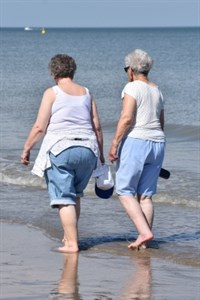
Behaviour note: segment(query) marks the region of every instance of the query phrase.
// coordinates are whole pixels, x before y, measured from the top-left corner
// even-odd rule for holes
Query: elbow
[[[35,133],[39,135],[43,135],[44,134],[46,129],[42,128],[40,125],[36,124],[35,123],[34,130],[35,128]]]
[[[129,128],[132,124],[133,120],[129,117],[126,116],[122,117],[122,121],[125,127]]]
[[[127,120],[125,124],[127,126],[125,127],[130,127],[132,124],[132,120]]]
[[[95,130],[97,134],[101,134],[102,132],[101,126],[99,126],[95,128]]]
[[[93,130],[94,130],[96,134],[101,133],[102,133],[102,131],[101,124],[99,122],[95,122],[93,119],[92,124]]]

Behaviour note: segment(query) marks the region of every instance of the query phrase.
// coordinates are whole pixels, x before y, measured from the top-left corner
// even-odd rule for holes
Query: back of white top
[[[164,108],[164,103],[162,94],[157,86],[150,85],[142,81],[136,80],[127,84],[122,92],[122,99],[125,93],[131,96],[135,99],[137,104],[137,109],[136,114],[137,115],[133,116],[134,121],[130,130],[128,136],[136,138],[155,141],[164,142],[165,140],[165,136],[163,131],[161,127],[160,120],[159,121],[161,110],[165,109]]]
[[[91,114],[90,116],[91,108],[91,98],[89,92],[85,87],[86,93],[85,95],[77,96],[70,95],[66,93],[61,89],[57,86],[54,86],[53,89],[56,95],[56,98],[53,104],[52,109],[52,113],[48,127],[46,131],[67,130],[92,130],[91,119]]]

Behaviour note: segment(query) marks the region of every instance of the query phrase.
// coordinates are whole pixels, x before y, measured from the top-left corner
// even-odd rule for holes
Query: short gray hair
[[[127,67],[131,67],[135,74],[143,74],[147,75],[149,72],[153,64],[153,60],[152,59],[148,54],[148,53],[140,49],[137,49],[132,52],[128,54],[125,58],[125,66]]]

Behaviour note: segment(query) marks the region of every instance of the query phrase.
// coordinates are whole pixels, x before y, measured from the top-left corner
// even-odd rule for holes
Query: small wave
[[[178,141],[189,141],[191,142],[200,140],[200,137],[199,126],[186,125],[174,124],[166,124],[165,126],[165,130],[167,138],[173,138],[177,140]],[[108,121],[103,124],[103,130],[104,134],[110,133],[110,132],[114,134],[114,132],[116,128],[117,122],[115,121]]]
[[[5,159],[1,161],[0,182],[6,184],[10,184],[15,185],[32,187],[45,188],[46,186],[44,180],[36,176],[33,176],[30,172],[30,168],[25,168],[18,162],[12,162],[9,160],[5,160]]]
[[[189,141],[191,142],[196,141],[200,141],[200,139],[199,126],[182,125],[174,124],[166,124],[165,128],[166,134],[168,138],[176,138],[176,140],[181,141]]]
[[[32,175],[28,176],[20,175],[19,174],[14,176],[14,175],[9,174],[5,174],[1,172],[0,175],[0,182],[7,184],[10,184],[24,186],[32,187],[45,188],[46,186],[44,180],[41,179],[34,176],[34,178]]]
[[[194,183],[194,177],[192,182],[191,181],[192,176],[188,173],[188,179],[186,175],[179,174],[179,178],[176,178],[173,171],[173,182],[178,182],[179,189],[177,186],[177,184],[172,184],[172,181],[160,180],[159,182],[158,193],[153,197],[154,203],[164,203],[174,205],[183,205],[187,207],[200,208],[200,199],[196,197],[192,199],[191,194],[191,187],[195,192],[196,186]],[[0,182],[4,184],[13,185],[24,187],[32,187],[40,189],[46,189],[46,183],[44,178],[40,178],[31,174],[32,166],[26,167],[22,166],[19,162],[15,162],[8,160],[1,160]],[[91,178],[85,190],[85,195],[92,196],[96,197],[95,192],[95,185],[94,178]],[[117,199],[117,195],[114,193],[112,197]],[[113,170],[112,170],[114,178],[115,174]],[[190,189],[187,188],[189,183]],[[180,194],[179,190],[183,192]],[[195,185],[193,187],[192,183]]]
[[[159,194],[153,199],[154,203],[160,203],[174,205],[179,205],[194,208],[200,209],[200,202],[195,200],[190,199],[190,200],[182,198],[174,197],[167,194],[162,194],[162,196],[160,196]]]

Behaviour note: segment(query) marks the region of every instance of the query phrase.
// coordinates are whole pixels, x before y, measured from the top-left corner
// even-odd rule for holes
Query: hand
[[[30,151],[27,151],[23,150],[21,154],[21,163],[25,165],[28,165],[30,161]]]
[[[117,147],[118,146],[112,145],[109,151],[109,159],[112,163],[117,160],[118,160],[119,156],[118,158],[117,151]]]
[[[99,157],[102,164],[104,164],[105,163],[105,159],[103,155],[99,155],[101,156]]]

